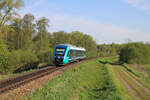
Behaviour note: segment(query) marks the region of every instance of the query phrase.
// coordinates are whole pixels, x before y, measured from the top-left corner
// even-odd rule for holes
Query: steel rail
[[[31,72],[19,75],[19,76],[14,77],[2,80],[0,80],[0,94],[2,94],[14,89],[15,89],[23,85],[25,85],[25,84],[37,79],[43,77],[52,73],[58,70],[68,66],[70,65],[74,65],[79,63],[77,62],[72,62],[74,63],[70,63],[60,67],[52,66],[48,67],[33,71],[34,72]],[[99,57],[90,57],[92,58],[88,58],[81,61],[85,61],[97,58]]]

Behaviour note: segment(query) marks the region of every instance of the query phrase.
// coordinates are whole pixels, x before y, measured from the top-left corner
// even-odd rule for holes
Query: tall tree
[[[55,46],[57,44],[69,44],[70,40],[69,42],[70,36],[71,35],[63,31],[58,31],[60,32],[54,32],[52,36],[52,46]]]
[[[23,39],[24,39],[23,33],[21,28],[22,26],[21,21],[23,20],[20,18],[15,18],[11,24],[11,26],[13,29],[13,30],[9,32],[8,40],[9,44],[9,48],[11,49],[15,49],[16,50],[22,48]]]
[[[21,27],[23,34],[24,37],[22,41],[23,43],[22,44],[25,49],[29,48],[30,45],[31,47],[32,42],[32,38],[36,30],[36,27],[34,23],[34,19],[35,19],[33,15],[31,14],[26,14],[23,18],[21,23]]]
[[[47,50],[49,47],[49,37],[50,33],[48,32],[47,27],[49,27],[49,19],[48,19],[44,17],[40,18],[37,22],[37,26],[38,34],[35,38],[36,43],[37,47],[37,50]]]
[[[83,37],[83,33],[78,31],[73,31],[71,34],[70,43],[77,46],[82,46]]]
[[[20,8],[20,7],[24,5],[22,0],[0,0],[0,36],[2,32],[1,31],[3,28],[4,24],[12,19],[14,15],[15,16],[19,14],[16,13],[16,10]]]

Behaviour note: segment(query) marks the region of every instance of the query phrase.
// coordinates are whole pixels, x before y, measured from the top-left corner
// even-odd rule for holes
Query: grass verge
[[[115,64],[118,62],[118,56],[116,56],[112,57],[104,58],[100,59],[100,62],[106,66],[109,72],[109,74],[111,77],[113,81],[113,82],[115,85],[117,89],[122,97],[122,100],[132,100],[132,99],[128,91],[122,82],[118,77],[116,74],[115,70],[116,66]]]
[[[114,70],[115,70],[116,66],[113,66],[108,64],[105,66],[107,66],[110,76],[112,77],[113,81],[115,84],[118,90],[121,94],[122,96],[122,100],[133,100],[128,91],[124,85],[121,81],[117,76]]]
[[[119,93],[112,80],[111,77],[110,77],[107,69],[103,64],[99,63],[98,59],[94,60],[92,60],[88,62],[83,63],[72,69],[67,71],[63,74],[56,78],[52,80],[48,83],[42,88],[37,90],[36,92],[31,94],[30,96],[23,98],[23,100],[122,100],[122,98]]]
[[[121,67],[117,67],[116,69],[118,73],[119,72],[121,77],[125,80],[128,84],[135,92],[136,96],[140,97],[142,100],[149,100],[150,96],[144,89],[140,86],[132,79],[128,76],[126,74]]]
[[[20,72],[22,73],[11,73],[0,75],[0,80],[1,80],[13,77],[18,76],[25,73],[31,72],[35,70],[39,70],[37,69],[29,69],[31,70]]]
[[[150,72],[149,71],[145,72],[143,72],[139,70],[132,68],[133,67],[126,64],[123,65],[123,66],[130,75],[131,75],[136,79],[142,83],[142,84],[150,89],[150,77],[149,79],[150,75],[149,77]]]

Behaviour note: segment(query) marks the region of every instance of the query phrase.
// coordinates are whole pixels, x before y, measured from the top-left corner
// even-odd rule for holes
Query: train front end
[[[69,47],[64,45],[56,45],[54,49],[53,56],[53,63],[56,65],[63,65],[67,63],[68,63],[68,61],[69,57],[67,57],[67,53],[69,49]]]

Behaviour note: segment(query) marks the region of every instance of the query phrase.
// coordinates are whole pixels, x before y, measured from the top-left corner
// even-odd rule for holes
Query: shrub
[[[10,54],[7,47],[4,43],[0,41],[0,73],[4,73],[9,71],[10,68],[8,67],[9,65],[9,56]]]
[[[38,60],[39,58],[39,63],[47,63],[52,64],[52,49],[48,49],[50,50],[40,51],[37,53]]]
[[[145,64],[150,64],[150,48],[146,45],[143,43],[127,43],[129,44],[125,44],[124,46],[120,51],[119,56],[120,54],[120,60],[119,58],[120,62],[126,63],[130,63]]]
[[[97,56],[97,52],[95,51],[87,51],[86,54],[87,57],[96,57]]]
[[[34,64],[38,62],[38,58],[37,57],[32,51],[28,50],[26,51],[22,50],[18,50],[16,51],[12,51],[10,57],[11,66],[13,69],[13,71],[19,70],[20,71],[27,70],[25,69],[30,69],[37,66]]]

